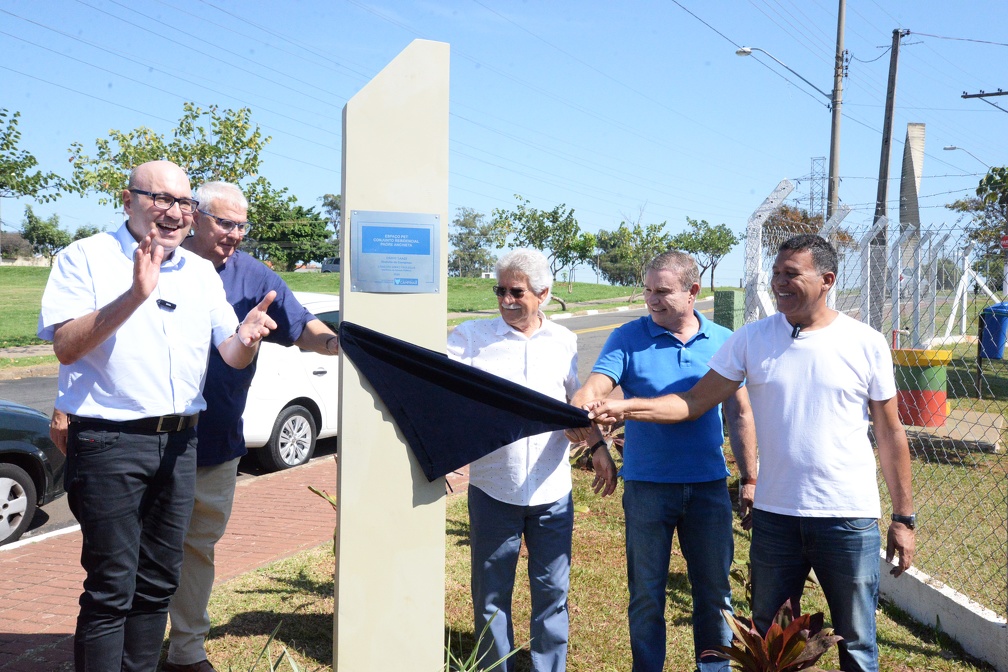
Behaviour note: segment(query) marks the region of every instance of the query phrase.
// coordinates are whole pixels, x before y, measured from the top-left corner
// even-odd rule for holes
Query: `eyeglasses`
[[[521,299],[528,290],[520,288],[509,288],[496,285],[492,288],[494,293],[498,298],[503,298],[509,293],[513,299]]]
[[[242,222],[236,222],[232,220],[218,217],[203,210],[199,210],[200,213],[214,219],[218,225],[226,232],[230,232],[236,228],[243,235],[247,235],[252,228],[252,224],[248,221]]]
[[[136,189],[128,189],[132,193],[146,195],[152,199],[155,207],[162,210],[168,210],[177,203],[182,214],[192,214],[198,207],[200,201],[190,198],[178,198],[166,193],[154,193],[147,191]]]

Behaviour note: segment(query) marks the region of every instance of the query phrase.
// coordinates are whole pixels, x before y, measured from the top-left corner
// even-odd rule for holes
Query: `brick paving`
[[[79,564],[81,536],[78,530],[35,541],[29,540],[0,548],[0,672],[68,672],[72,670],[72,638],[84,574]],[[336,492],[336,460],[329,458],[320,458],[298,468],[242,480],[238,483],[231,521],[216,550],[217,584],[332,540],[336,516],[329,504],[308,490],[308,485]],[[449,476],[448,481],[455,493],[465,492],[467,484],[467,469]]]

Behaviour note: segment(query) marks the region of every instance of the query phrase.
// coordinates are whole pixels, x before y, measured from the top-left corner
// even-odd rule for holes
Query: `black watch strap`
[[[903,524],[912,530],[915,529],[916,518],[915,514],[905,515],[892,514],[891,518],[892,522],[895,522]]]

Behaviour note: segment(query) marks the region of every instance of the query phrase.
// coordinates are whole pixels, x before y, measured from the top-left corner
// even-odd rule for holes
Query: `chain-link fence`
[[[898,223],[883,222],[879,225],[827,224],[823,232],[840,251],[838,282],[829,302],[838,310],[869,324],[885,335],[893,349],[901,419],[907,430],[912,456],[913,486],[918,521],[915,565],[921,570],[1005,618],[1008,586],[1008,486],[1002,436],[1004,411],[1008,406],[1008,362],[1003,359],[1008,310],[996,305],[1003,298],[1000,287],[988,287],[983,273],[974,273],[972,247],[964,230],[954,227],[926,230],[901,230]],[[746,245],[746,322],[773,312],[769,283],[771,265],[781,241],[763,233],[766,217],[787,194],[771,197],[749,222]],[[888,492],[879,471],[884,521],[890,516]]]

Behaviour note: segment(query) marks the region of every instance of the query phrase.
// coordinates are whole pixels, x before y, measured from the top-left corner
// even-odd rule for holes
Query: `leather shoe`
[[[162,672],[217,672],[211,663],[206,659],[199,662],[188,664],[181,664],[171,663],[166,661],[161,668]]]

